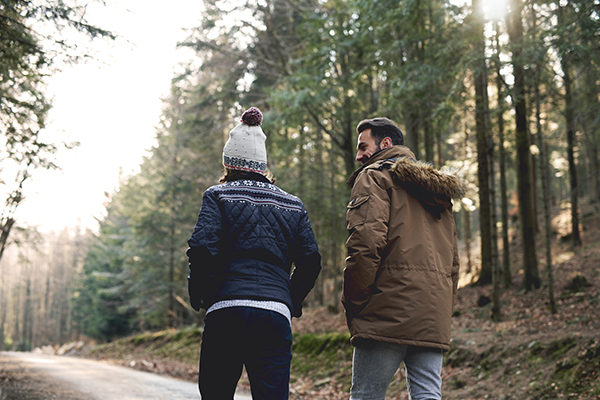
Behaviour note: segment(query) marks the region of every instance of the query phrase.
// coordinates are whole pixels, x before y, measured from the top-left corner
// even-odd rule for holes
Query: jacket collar
[[[350,187],[353,187],[355,181],[358,176],[364,169],[373,164],[379,161],[398,158],[403,157],[408,157],[415,160],[415,157],[411,150],[404,146],[397,145],[384,149],[372,155],[371,158],[351,175],[346,182]]]
[[[248,171],[244,176],[235,180],[252,180],[262,182],[271,183],[271,182],[264,174]]]

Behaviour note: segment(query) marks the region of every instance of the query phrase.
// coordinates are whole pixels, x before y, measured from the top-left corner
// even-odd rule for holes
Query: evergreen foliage
[[[110,197],[106,216],[88,254],[73,317],[87,335],[105,340],[137,330],[160,329],[201,323],[201,316],[188,307],[186,242],[193,229],[204,190],[217,182],[221,169],[221,151],[242,110],[254,105],[264,111],[263,129],[267,135],[268,165],[281,188],[303,198],[323,256],[323,273],[307,302],[338,309],[347,234],[344,220],[349,191],[344,181],[355,168],[356,124],[365,117],[386,116],[398,121],[406,135],[406,143],[420,158],[439,166],[459,167],[470,184],[466,201],[455,206],[460,243],[478,243],[470,232],[482,235],[482,261],[470,260],[470,247],[460,253],[465,265],[473,265],[467,283],[489,284],[494,270],[496,292],[503,277],[505,287],[512,284],[507,245],[516,238],[524,244],[522,287],[531,291],[540,285],[535,251],[538,231],[537,207],[542,191],[536,168],[540,162],[552,172],[548,187],[553,207],[582,196],[600,202],[599,56],[600,15],[597,0],[572,0],[560,3],[513,0],[504,16],[485,16],[469,5],[448,0],[398,1],[335,0],[261,1],[204,0],[204,17],[179,45],[196,51],[184,73],[174,78],[170,95],[164,100],[163,115],[156,132],[157,143],[141,164],[139,172],[122,180],[119,190]],[[568,108],[573,114],[566,122],[565,71],[571,72],[571,94]],[[545,157],[538,158],[533,135],[544,135]],[[502,229],[502,252],[494,248],[498,229]],[[566,178],[579,172],[579,184],[574,189]],[[573,128],[572,146],[567,146],[567,124]],[[504,160],[501,169],[496,165],[500,153]],[[573,148],[571,166],[566,148]],[[485,174],[476,175],[485,162]],[[497,259],[503,253],[502,272]],[[482,182],[490,184],[490,190],[483,190]],[[502,213],[504,224],[495,220]]]
[[[594,84],[576,89],[577,111],[588,142],[598,141],[598,131],[590,120],[598,104],[597,59],[598,13],[593,1],[569,2],[567,19],[556,25],[554,5],[537,3],[524,8],[520,0],[513,3],[510,22],[521,20],[524,26],[508,44],[502,20],[491,21],[471,7],[442,0],[415,2],[378,1],[303,1],[235,2],[205,0],[206,12],[199,26],[180,45],[197,51],[185,74],[175,79],[171,95],[165,102],[163,121],[157,132],[158,144],[141,166],[140,173],[124,181],[119,194],[111,202],[119,201],[129,217],[131,258],[122,264],[133,289],[127,299],[139,327],[161,327],[185,324],[197,318],[187,307],[185,241],[192,229],[202,192],[217,180],[222,147],[240,111],[253,105],[264,112],[263,129],[267,135],[269,167],[282,188],[300,196],[306,204],[323,256],[324,271],[309,301],[338,308],[345,239],[344,214],[348,193],[344,180],[355,168],[355,125],[362,119],[379,115],[390,117],[403,125],[407,144],[419,157],[440,166],[446,164],[461,168],[472,185],[471,200],[478,208],[482,203],[477,193],[488,174],[495,174],[493,146],[497,146],[496,126],[490,115],[501,101],[504,111],[531,100],[534,81],[545,96],[541,106],[542,122],[555,166],[565,159],[562,126],[563,88],[556,76],[559,56],[569,53],[575,68],[582,68],[580,77]],[[504,179],[510,193],[523,193],[516,163],[515,123],[507,118],[503,151],[507,153]],[[521,160],[529,153],[533,131],[527,121],[531,108],[518,108],[520,144]],[[483,251],[481,284],[490,283],[492,266],[499,267],[497,251]],[[526,260],[525,288],[539,285],[536,258]],[[457,203],[459,236],[465,241],[465,227],[460,216],[473,210]],[[509,96],[500,98],[488,81],[496,70],[503,97],[506,86]],[[489,205],[487,214],[474,213],[484,226],[496,227]],[[507,60],[523,73],[515,92]],[[484,162],[490,166],[477,183],[473,167]],[[482,101],[478,103],[472,76],[480,76]],[[537,201],[533,193],[520,197],[515,209],[525,210],[522,201]],[[475,154],[474,131],[477,117],[482,138]],[[493,27],[499,35],[496,47],[491,49],[489,31]],[[580,164],[597,162],[597,154],[587,157]],[[535,67],[541,72],[536,82],[530,72]],[[528,240],[536,240],[528,221]],[[513,219],[507,231],[523,224]],[[582,98],[590,100],[590,104],[578,109]],[[534,27],[529,16],[538,16],[539,24]],[[554,168],[554,175],[569,171]],[[564,192],[555,196],[566,200]]]
[[[9,243],[19,243],[11,238],[11,232],[23,229],[16,224],[15,212],[24,199],[23,187],[35,169],[52,169],[57,167],[54,162],[54,155],[61,146],[70,148],[77,144],[60,144],[45,140],[41,135],[51,103],[45,92],[45,80],[64,63],[74,63],[89,56],[89,52],[77,46],[74,40],[65,39],[64,32],[74,32],[90,39],[103,38],[111,40],[116,38],[113,33],[88,23],[85,7],[74,2],[61,0],[40,0],[36,1],[14,0],[0,0],[0,194],[3,203],[0,212],[0,261]],[[0,349],[4,346],[7,315],[7,292],[0,288]],[[69,319],[60,314],[60,324],[64,327]],[[24,324],[33,325],[33,312],[25,315],[31,320]],[[24,343],[31,342],[24,332]]]

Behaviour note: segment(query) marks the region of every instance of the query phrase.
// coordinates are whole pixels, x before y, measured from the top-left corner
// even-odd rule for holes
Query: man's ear
[[[385,137],[381,142],[380,148],[385,149],[393,146],[391,138],[387,137]]]

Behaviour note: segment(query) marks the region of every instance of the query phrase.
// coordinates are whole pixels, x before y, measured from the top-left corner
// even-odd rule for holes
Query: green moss
[[[558,363],[557,364],[551,378],[553,378],[559,386],[571,392],[580,393],[585,390],[584,386],[580,384],[578,377],[581,367],[580,369],[581,361],[575,357]]]
[[[569,358],[564,358],[557,362],[552,373],[551,378],[554,383],[565,391],[570,393],[591,394],[599,395],[600,391],[600,347],[595,340],[591,340],[587,345],[582,345],[573,351],[575,355]],[[565,353],[564,348],[570,349],[576,346],[566,338],[560,344],[564,346],[555,346],[554,348],[558,349],[556,353]]]
[[[291,369],[293,375],[309,375],[316,380],[324,378],[332,377],[348,389],[351,381],[351,364],[353,348],[349,341],[350,337],[349,333],[345,333],[331,332],[333,333],[317,334],[294,335],[294,342],[292,348],[293,355]]]
[[[179,341],[186,337],[188,333],[186,330],[179,330],[181,331],[177,331],[172,337],[172,340],[177,341]]]
[[[450,387],[451,387],[456,390],[464,388],[466,386],[466,382],[463,381],[456,377],[453,377],[449,383]]]
[[[530,351],[527,357],[527,360],[531,368],[532,367],[536,367],[540,365],[544,365],[548,362],[544,355],[544,351],[547,349],[539,342],[534,340],[529,346]]]
[[[587,345],[586,350],[582,357],[583,359],[588,360],[596,360],[596,362],[600,361],[600,344],[595,340],[591,338]]]
[[[473,361],[477,358],[476,354],[467,349],[463,347],[458,346],[451,342],[450,349],[448,352],[444,354],[444,365],[454,368],[462,367],[471,365]]]
[[[293,351],[299,354],[312,355],[318,355],[324,352],[336,351],[341,348],[351,349],[349,333],[345,333],[331,332],[333,333],[317,334],[294,335],[294,342],[292,347]]]
[[[562,339],[556,340],[550,343],[547,348],[544,352],[545,355],[549,357],[553,360],[557,360],[566,354],[566,353],[577,345],[576,337],[568,337]]]
[[[146,337],[141,335],[131,338],[134,345],[138,346],[143,345],[146,341]]]

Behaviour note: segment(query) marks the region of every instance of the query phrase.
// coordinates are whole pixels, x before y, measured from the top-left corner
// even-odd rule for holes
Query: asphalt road
[[[0,400],[47,400],[51,399],[72,400],[200,400],[197,384],[145,372],[139,371],[98,361],[66,356],[53,356],[16,352],[0,352]],[[249,395],[236,394],[235,400],[252,400]]]

